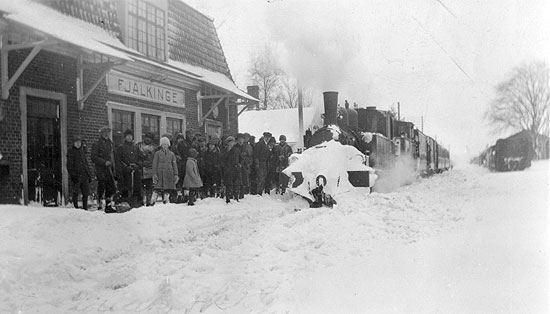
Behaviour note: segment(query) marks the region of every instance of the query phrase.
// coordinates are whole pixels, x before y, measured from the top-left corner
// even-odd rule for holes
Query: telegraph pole
[[[301,86],[299,86],[298,91],[298,115],[299,129],[299,133],[297,145],[297,148],[302,149],[304,148],[304,141],[303,136],[304,136],[303,115],[303,95]]]
[[[421,118],[421,131],[424,132],[424,119],[422,115]]]
[[[400,122],[400,102],[398,102],[398,119]]]

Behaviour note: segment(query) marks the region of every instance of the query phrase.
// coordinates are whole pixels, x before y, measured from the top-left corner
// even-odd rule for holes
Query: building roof
[[[112,36],[108,31],[97,26],[76,18],[64,14],[56,10],[38,3],[26,0],[19,0],[17,1],[0,1],[0,11],[4,12],[4,18],[11,22],[44,34],[48,36],[79,47],[91,51],[126,60],[131,60],[127,54],[119,49],[127,49],[117,38]]]
[[[187,4],[179,0],[168,0],[169,9],[168,16],[168,27],[169,59],[201,67],[212,71],[221,73],[231,78],[230,71],[218,36],[212,19],[201,13]]]
[[[299,134],[298,113],[298,108],[292,108],[290,109],[264,110],[252,110],[243,112],[239,117],[239,132],[243,133],[246,132],[254,136],[258,139],[262,136],[263,132],[270,132],[277,140],[281,134],[287,136],[287,142],[297,142],[303,134]],[[312,129],[316,126],[322,126],[321,111],[315,107],[307,107],[303,109],[303,117],[304,131],[309,128]]]
[[[85,49],[126,60],[136,60],[148,63],[196,79],[242,98],[254,101],[259,101],[238,88],[232,78],[212,19],[179,0],[168,0],[167,22],[168,26],[167,38],[169,49],[169,59],[165,62],[158,61],[147,57],[122,43],[121,28],[117,11],[116,0],[22,0],[14,1],[0,0],[0,10],[7,13],[4,17],[9,20],[63,41]]]
[[[62,13],[86,22],[100,27],[107,31],[111,36],[117,38],[122,41],[121,30],[115,1],[111,0],[54,0],[33,0],[50,7]]]

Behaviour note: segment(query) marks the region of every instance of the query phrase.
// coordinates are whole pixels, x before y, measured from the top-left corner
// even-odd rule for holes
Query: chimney
[[[253,86],[247,86],[247,94],[257,99],[259,99],[259,86],[255,85]],[[259,110],[259,102],[255,102],[255,108],[257,110]],[[253,108],[249,106],[248,109],[248,110],[252,110]]]
[[[324,100],[324,125],[337,124],[337,110],[338,96],[338,92],[330,91],[326,91],[328,92],[323,92]]]

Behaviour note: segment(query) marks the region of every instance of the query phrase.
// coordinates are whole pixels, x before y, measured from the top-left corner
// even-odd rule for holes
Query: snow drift
[[[300,172],[303,177],[303,182],[298,186],[289,190],[314,201],[311,190],[324,183],[323,192],[330,195],[336,199],[343,193],[356,189],[349,181],[348,171],[363,171],[369,173],[369,186],[372,187],[377,179],[374,169],[364,164],[365,158],[363,154],[353,146],[347,145],[343,145],[333,140],[331,140],[309,148],[301,154],[294,154],[290,156],[290,166],[283,170],[283,173],[290,177],[292,184],[293,178],[293,173]],[[370,188],[357,188],[369,193]]]

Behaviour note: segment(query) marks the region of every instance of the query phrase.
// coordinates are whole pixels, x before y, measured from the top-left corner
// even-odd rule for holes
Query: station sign
[[[112,72],[107,75],[107,84],[109,93],[117,94],[129,97],[141,99],[166,105],[175,106],[181,108],[185,107],[185,94],[184,90],[174,88],[122,73],[116,72]]]

